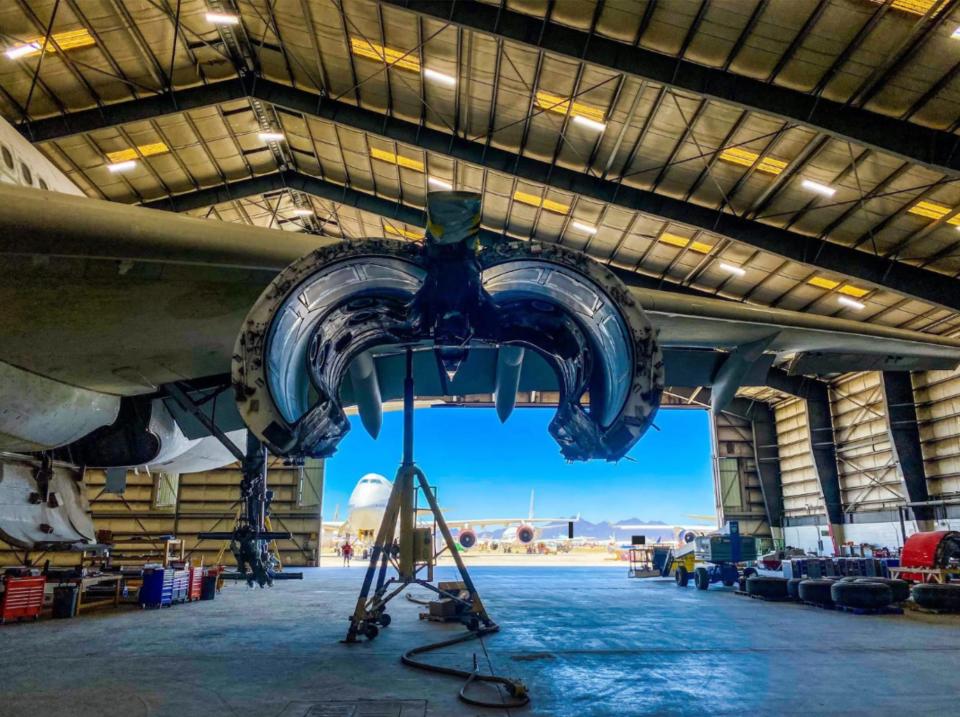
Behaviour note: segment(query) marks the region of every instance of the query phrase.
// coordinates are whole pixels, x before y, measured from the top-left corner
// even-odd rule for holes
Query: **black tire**
[[[746,590],[749,595],[761,597],[768,599],[784,599],[788,597],[787,588],[787,580],[783,578],[760,576],[755,575],[750,577],[746,580]]]
[[[800,582],[802,582],[803,578],[792,578],[787,580],[787,588],[788,596],[793,600],[799,600],[799,594],[798,590]]]
[[[381,627],[387,627],[391,624],[392,620],[391,616],[387,613],[383,613],[378,617],[378,622]]]
[[[467,630],[474,632],[478,631],[480,626],[479,619],[475,616],[471,615],[463,623]]]
[[[840,578],[840,582],[852,582],[857,580],[860,579],[860,576],[848,576]]]
[[[702,567],[697,567],[694,575],[696,588],[700,590],[706,590],[709,588],[710,582],[709,574],[706,568]]]
[[[756,569],[749,567],[744,569],[743,576],[748,579],[752,576],[755,576],[757,573]]]
[[[373,622],[369,622],[365,624],[363,629],[363,633],[368,640],[372,640],[376,638],[379,633],[379,629]]]
[[[798,586],[798,595],[801,601],[827,606],[833,604],[831,594],[831,588],[835,583],[832,581],[821,579],[807,579],[801,581]]]
[[[857,582],[873,582],[887,585],[891,590],[893,603],[900,603],[904,602],[910,598],[910,584],[905,580],[881,577],[858,578]]]
[[[680,587],[687,587],[689,580],[689,574],[685,567],[679,566],[676,570],[675,576],[676,584]]]
[[[960,584],[917,584],[912,586],[911,593],[914,600],[921,607],[949,612],[960,612]]]
[[[888,606],[893,600],[891,587],[881,583],[860,581],[845,582],[841,581],[833,584],[830,591],[832,600],[837,604],[845,607],[871,609],[878,609]]]

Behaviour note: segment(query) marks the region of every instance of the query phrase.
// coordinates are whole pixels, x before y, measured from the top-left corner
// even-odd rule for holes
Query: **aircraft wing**
[[[0,420],[0,450],[32,450],[69,444],[100,426],[110,425],[119,415],[121,396],[154,395],[167,383],[228,374],[235,342],[250,307],[282,267],[335,239],[204,220],[171,213],[4,184],[0,188],[0,252],[5,265],[0,280]],[[731,399],[740,385],[763,385],[770,365],[778,364],[796,373],[830,373],[853,370],[954,368],[960,361],[960,340],[873,324],[650,289],[630,287],[659,333],[668,386],[711,386],[715,407]],[[501,349],[473,349],[453,381],[446,381],[430,352],[417,352],[414,370],[419,395],[494,394]],[[394,351],[373,356],[382,401],[402,396],[403,356]],[[556,390],[556,375],[536,352],[527,351],[520,368],[517,390]],[[345,406],[364,400],[347,379],[340,390]],[[190,439],[193,434],[168,400],[167,404]],[[242,426],[236,423],[220,427],[228,431]]]
[[[564,518],[512,518],[508,519],[500,518],[493,518],[473,520],[446,520],[448,527],[462,529],[467,527],[472,528],[481,528],[489,526],[532,525],[539,525],[547,523],[554,523],[565,524],[570,521],[575,520],[574,516]]]
[[[690,530],[705,531],[709,532],[718,530],[717,526],[709,525],[687,525],[665,524],[619,524],[612,527],[621,530],[674,530],[678,529],[685,530]]]

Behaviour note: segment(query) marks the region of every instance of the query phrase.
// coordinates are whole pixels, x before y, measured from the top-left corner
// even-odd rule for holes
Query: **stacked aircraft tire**
[[[799,593],[799,585],[803,580],[803,578],[791,578],[787,580],[787,590],[788,596],[791,600],[798,601],[800,600]]]
[[[890,589],[892,594],[892,603],[902,603],[909,599],[911,594],[910,585],[907,581],[893,578],[877,577],[871,577],[867,578],[858,578],[855,582],[860,583],[869,582],[886,584]]]
[[[788,581],[783,578],[752,575],[746,581],[746,591],[748,595],[770,600],[784,600],[788,598],[787,585]]]
[[[914,584],[911,590],[911,594],[915,603],[922,608],[944,612],[960,612],[960,584]]]
[[[798,596],[800,601],[826,607],[834,605],[831,593],[831,588],[836,582],[824,579],[804,579],[798,585]]]
[[[860,580],[852,581],[837,581],[830,587],[830,597],[834,604],[844,607],[871,610],[881,609],[890,605],[893,600],[893,594],[890,586],[880,582],[876,582]]]

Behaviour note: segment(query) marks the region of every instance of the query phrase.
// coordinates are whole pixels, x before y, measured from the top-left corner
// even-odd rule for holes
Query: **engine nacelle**
[[[524,524],[517,528],[516,537],[518,542],[522,544],[529,544],[535,539],[535,531],[532,526]]]
[[[471,529],[467,528],[462,530],[459,532],[458,541],[461,547],[465,549],[469,549],[475,546],[477,542],[477,534]]]
[[[702,531],[686,530],[681,533],[681,539],[683,543],[688,544],[694,542],[697,537],[701,537],[706,534]]]

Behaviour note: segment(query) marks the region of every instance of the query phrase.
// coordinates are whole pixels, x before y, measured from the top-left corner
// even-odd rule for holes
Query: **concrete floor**
[[[670,582],[628,580],[625,568],[478,568],[472,573],[503,633],[484,640],[496,672],[524,679],[533,696],[532,706],[512,714],[536,715],[745,714],[954,714],[960,693],[955,673],[960,662],[960,617],[907,616],[858,616],[795,605],[758,602],[716,587],[707,592],[678,588]],[[284,582],[269,591],[229,585],[216,600],[151,611],[107,611],[71,620],[0,626],[0,715],[106,717],[247,715],[293,717],[414,717],[488,714],[457,702],[458,679],[414,671],[398,663],[402,650],[457,634],[461,628],[419,622],[415,605],[399,599],[391,612],[395,621],[373,644],[338,645],[363,572],[357,565],[350,569],[308,570],[304,582]],[[468,667],[477,642],[430,656]]]

